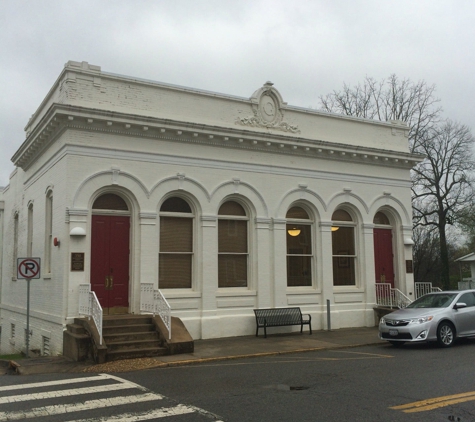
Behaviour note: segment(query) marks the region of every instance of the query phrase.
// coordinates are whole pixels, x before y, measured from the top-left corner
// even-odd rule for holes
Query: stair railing
[[[154,289],[153,283],[141,283],[140,313],[152,313],[155,317],[155,315],[159,315],[165,326],[168,330],[169,336],[168,338],[171,339],[171,308],[168,302],[159,289]]]
[[[95,293],[96,292],[91,291],[91,286],[88,282],[88,284],[79,284],[79,314],[84,315],[88,317],[88,319],[92,319],[94,323],[99,334],[99,344],[102,345],[103,337],[103,311]]]
[[[376,304],[382,306],[404,308],[412,302],[403,292],[398,289],[392,287],[391,283],[375,283],[376,291]]]
[[[415,299],[417,299],[422,296],[429,293],[440,291],[443,291],[438,287],[433,287],[431,282],[416,282],[415,285]]]

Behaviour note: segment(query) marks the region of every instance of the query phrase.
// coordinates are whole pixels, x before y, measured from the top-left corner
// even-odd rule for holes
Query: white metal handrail
[[[376,304],[382,306],[404,308],[413,301],[406,296],[398,289],[392,287],[391,283],[376,283]]]
[[[103,337],[103,311],[95,293],[90,289],[91,285],[89,284],[79,284],[79,314],[87,316],[89,320],[92,317],[94,323],[99,334],[99,344],[102,345]]]
[[[415,285],[415,299],[417,299],[422,296],[429,293],[440,291],[443,291],[438,287],[433,287],[431,282],[416,282]]]
[[[141,313],[151,313],[154,315],[159,315],[165,326],[168,330],[169,335],[169,339],[171,339],[171,308],[168,302],[159,289],[154,289],[153,283],[141,283],[141,292],[140,309]]]

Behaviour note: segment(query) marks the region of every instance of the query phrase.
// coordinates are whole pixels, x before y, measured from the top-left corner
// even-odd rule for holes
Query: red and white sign
[[[17,279],[40,279],[40,264],[41,258],[17,258]]]

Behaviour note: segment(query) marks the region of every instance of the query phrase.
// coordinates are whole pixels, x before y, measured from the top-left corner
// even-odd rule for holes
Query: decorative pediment
[[[261,88],[254,92],[250,99],[253,115],[248,117],[237,117],[236,124],[247,126],[265,128],[294,133],[301,133],[297,126],[291,125],[284,121],[284,112],[283,108],[286,104],[283,100],[280,94],[273,86],[273,82],[266,82]]]

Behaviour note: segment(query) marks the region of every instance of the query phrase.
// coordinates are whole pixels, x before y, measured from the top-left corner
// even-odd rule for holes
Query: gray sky
[[[462,122],[475,130],[475,2],[471,0],[292,0],[4,0],[0,0],[0,80],[2,88],[0,99],[0,186],[6,186],[14,167],[10,159],[25,139],[24,127],[49,90],[68,60],[84,61],[101,66],[103,71],[247,97],[269,79],[290,105],[318,108],[318,96],[342,88],[344,82],[354,86],[367,75],[379,80],[394,73],[400,77],[435,85],[446,117]]]

